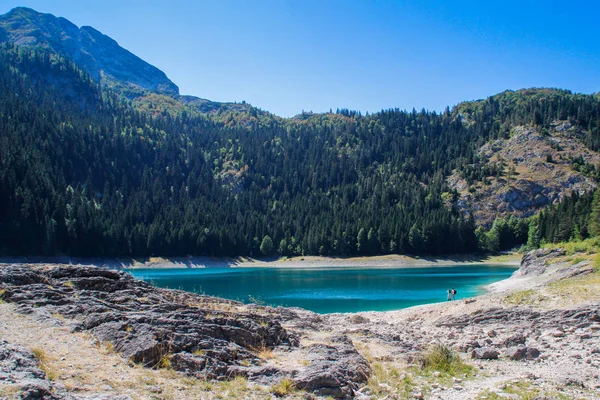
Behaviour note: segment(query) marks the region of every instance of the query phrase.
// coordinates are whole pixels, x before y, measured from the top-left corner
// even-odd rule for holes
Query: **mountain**
[[[242,118],[237,118],[240,123],[247,125],[245,118],[253,109],[253,113],[266,114],[261,110],[257,109],[244,102],[238,103],[216,102],[192,96],[180,96],[178,86],[168,79],[164,72],[146,62],[122,47],[115,40],[88,26],[78,27],[64,18],[38,12],[29,8],[18,7],[5,14],[0,16],[0,43],[9,42],[20,46],[39,47],[56,53],[72,61],[91,76],[93,80],[135,102],[134,104],[154,114],[169,113],[173,115],[179,115],[183,112],[196,115],[210,115],[221,121],[230,120],[232,114],[243,114]]]
[[[596,189],[600,175],[600,97],[556,89],[532,89],[503,92],[483,100],[464,102],[441,113],[392,109],[365,116],[347,109],[323,114],[305,113],[286,120],[243,103],[220,103],[195,97],[144,89],[128,80],[106,82],[107,72],[94,75],[75,53],[54,48],[78,48],[80,41],[72,41],[75,29],[69,21],[19,8],[1,18],[0,81],[0,254],[63,254],[87,256],[156,255],[365,255],[394,253],[441,254],[507,249],[536,237],[548,241],[589,235],[585,218],[591,208],[589,194]],[[582,209],[576,223],[561,224],[555,221],[562,215],[573,215],[574,209]],[[60,40],[49,32],[72,32]],[[531,218],[541,210],[548,210],[538,218]]]
[[[572,191],[580,193],[593,191],[598,185],[597,167],[600,163],[597,122],[598,110],[594,108],[599,97],[575,95],[567,91],[546,89],[507,91],[478,102],[467,102],[459,104],[456,109],[467,125],[478,125],[484,127],[491,123],[497,125],[499,131],[493,139],[485,142],[476,151],[475,162],[456,171],[447,178],[449,186],[458,192],[457,206],[465,212],[471,212],[480,224],[490,225],[498,215],[525,217],[531,216],[540,209],[554,203]],[[590,104],[571,111],[576,118],[569,118],[566,114],[560,115],[561,104],[574,97]],[[514,115],[524,108],[530,108],[531,116],[519,117]],[[594,116],[587,121],[583,115],[585,107],[594,111]],[[494,121],[483,121],[481,115],[494,115]],[[542,117],[550,113],[551,117]]]
[[[5,14],[0,16],[0,41],[8,41],[23,46],[41,46],[72,60],[95,80],[109,87],[116,87],[125,92],[134,94],[144,90],[171,95],[179,95],[179,88],[168,79],[164,72],[149,64],[120,46],[117,42],[93,28],[88,26],[78,27],[64,18],[58,18],[50,14],[43,14],[28,8],[18,7]]]

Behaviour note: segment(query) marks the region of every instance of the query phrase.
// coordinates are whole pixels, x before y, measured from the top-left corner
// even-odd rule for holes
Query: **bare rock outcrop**
[[[550,260],[553,260],[558,257],[565,255],[566,253],[564,249],[539,249],[530,252],[523,257],[521,261],[520,268],[515,272],[515,276],[535,275],[534,276],[543,274],[546,270]]]
[[[335,337],[326,344],[312,344],[302,348],[297,334],[283,327],[279,321],[285,321],[288,326],[317,326],[321,321],[318,315],[304,311],[255,306],[246,308],[242,303],[179,291],[156,288],[124,272],[78,266],[37,266],[14,264],[0,268],[0,285],[2,300],[16,304],[19,311],[56,324],[66,323],[74,331],[88,331],[100,342],[111,343],[113,348],[132,362],[155,368],[167,365],[174,370],[202,379],[227,380],[239,375],[263,384],[273,384],[285,377],[293,379],[297,387],[320,394],[342,398],[352,398],[354,390],[367,381],[370,374],[369,364],[358,352],[346,336]],[[270,365],[258,356],[262,350],[289,352],[300,351],[307,355],[309,363],[304,368],[292,369]]]
[[[15,387],[15,398],[34,400],[32,399],[55,400],[64,399],[68,400],[76,398],[67,393],[65,389],[51,383],[46,377],[45,373],[40,369],[38,361],[32,351],[24,347],[13,345],[3,340],[0,340],[0,383],[3,385],[11,385]]]
[[[352,398],[354,390],[358,389],[358,384],[366,382],[370,374],[370,367],[366,359],[359,354],[348,337],[344,335],[340,335],[331,339],[336,345],[314,344],[309,346],[309,366],[294,377],[293,380],[298,388],[314,392],[319,395],[340,398]]]

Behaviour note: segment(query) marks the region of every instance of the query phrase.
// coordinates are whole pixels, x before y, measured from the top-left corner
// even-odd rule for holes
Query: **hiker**
[[[456,296],[457,292],[453,287],[452,289],[452,300],[456,300]]]
[[[447,292],[447,301],[451,301],[452,299],[452,290],[449,289]]]

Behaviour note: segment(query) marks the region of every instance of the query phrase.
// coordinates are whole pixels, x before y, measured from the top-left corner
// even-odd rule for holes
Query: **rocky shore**
[[[0,397],[57,399],[168,398],[339,398],[520,398],[533,393],[539,398],[600,398],[600,299],[594,290],[598,273],[587,259],[571,261],[562,250],[542,250],[528,254],[513,277],[491,288],[492,292],[481,297],[390,312],[319,315],[305,310],[256,306],[178,291],[155,288],[122,272],[87,266],[4,264],[0,270]],[[423,367],[423,357],[435,344],[456,353],[463,369],[438,371]],[[574,299],[570,289],[562,293],[564,281],[590,296]]]

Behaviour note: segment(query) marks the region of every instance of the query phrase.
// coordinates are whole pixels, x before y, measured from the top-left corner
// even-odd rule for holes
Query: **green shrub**
[[[428,350],[422,354],[418,361],[419,366],[424,370],[429,370],[443,372],[453,375],[471,373],[472,367],[463,362],[463,361],[457,353],[448,346],[440,344],[434,345]]]

